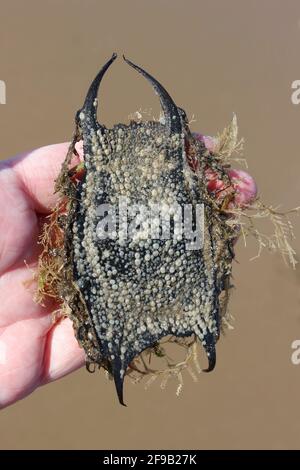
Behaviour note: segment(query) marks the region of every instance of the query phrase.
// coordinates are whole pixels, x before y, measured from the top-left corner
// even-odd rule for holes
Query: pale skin
[[[18,156],[0,163],[0,199],[1,203],[0,216],[0,311],[0,408],[3,408],[23,398],[33,392],[37,387],[58,379],[84,365],[84,353],[76,341],[71,321],[67,317],[53,324],[52,312],[58,307],[50,300],[46,307],[39,305],[32,300],[37,285],[32,281],[33,273],[36,268],[39,250],[37,243],[40,230],[46,215],[50,213],[57,200],[57,195],[53,195],[55,179],[58,175],[68,148],[68,143],[47,146]],[[254,181],[249,177],[250,184],[245,188],[245,180],[240,186],[243,200],[249,201],[255,194],[256,190]]]

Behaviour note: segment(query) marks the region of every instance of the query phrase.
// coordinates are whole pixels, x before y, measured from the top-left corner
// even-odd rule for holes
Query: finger
[[[80,348],[74,335],[74,330],[70,319],[66,318],[54,326],[48,334],[44,360],[43,374],[41,378],[41,383],[44,384],[56,380],[77,369],[83,366],[85,361],[84,351]]]
[[[20,260],[22,261],[31,257],[33,248],[33,240],[37,241],[38,231],[37,217],[31,206],[29,199],[24,193],[20,186],[18,179],[11,169],[0,166],[0,199],[2,203],[0,214],[0,274]]]
[[[255,180],[246,171],[234,169],[229,169],[228,174],[230,178],[232,188],[235,190],[233,201],[229,205],[230,208],[237,207],[244,208],[253,202],[257,195],[257,186]],[[209,191],[213,192],[217,191],[220,196],[225,187],[224,182],[220,179],[218,174],[209,168],[206,173]],[[215,151],[218,144],[218,139],[214,137],[208,136],[195,132],[193,134],[196,139],[204,143],[205,147],[211,152]],[[223,196],[225,196],[226,192],[223,192]]]
[[[18,322],[6,328],[0,330],[0,408],[7,406],[31,393],[39,384],[40,373],[42,369],[44,347],[46,338],[45,333],[48,328],[48,319],[44,318],[38,322],[34,319],[30,319]]]
[[[243,170],[230,169],[228,173],[230,177],[232,185],[235,190],[234,200],[232,202],[229,207],[234,207],[234,206],[243,208],[248,206],[255,199],[257,195],[257,186],[255,180],[246,172]]]
[[[42,306],[34,301],[34,297],[37,291],[37,283],[34,279],[34,273],[30,268],[23,265],[23,266],[12,271],[8,271],[0,277],[0,297],[1,301],[0,306],[0,328],[8,327],[9,326],[16,322],[32,319],[39,319],[42,317],[50,317],[49,313],[53,308],[54,302],[47,301],[47,306]],[[49,320],[48,328],[51,326],[50,319]]]
[[[25,153],[21,154],[6,162],[16,175],[24,190],[29,197],[36,211],[40,213],[49,213],[57,201],[57,195],[54,195],[54,186],[55,180],[58,176],[63,162],[66,156],[70,144],[66,142],[65,143],[55,144],[47,146]],[[82,153],[82,146],[79,142],[76,147],[80,155]]]

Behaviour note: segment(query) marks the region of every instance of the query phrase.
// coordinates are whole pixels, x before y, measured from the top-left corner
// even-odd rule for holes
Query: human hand
[[[78,347],[71,322],[67,317],[54,324],[51,315],[56,308],[55,304],[50,302],[44,307],[35,303],[33,299],[36,286],[32,279],[32,273],[37,267],[39,248],[37,241],[46,215],[49,214],[57,201],[57,196],[53,195],[55,179],[58,175],[69,145],[65,143],[41,148],[0,163],[0,199],[2,203],[0,214],[0,389],[0,408],[9,405],[31,393],[37,387],[60,378],[80,367],[84,364],[84,351]],[[241,170],[230,170],[237,192],[236,205],[246,205],[256,194],[256,187],[253,179]],[[206,147],[213,146],[213,141],[208,138],[204,139]],[[218,181],[211,179],[211,189],[218,188]]]
[[[39,386],[59,378],[71,372],[84,364],[84,353],[75,339],[72,325],[70,319],[64,319],[56,324],[52,323],[51,313],[55,309],[55,305],[49,302],[46,307],[36,304],[33,299],[36,286],[32,279],[32,270],[36,269],[39,252],[37,243],[40,231],[46,215],[50,213],[58,198],[53,195],[54,183],[66,154],[69,144],[65,143],[41,148],[27,154],[23,154],[11,160],[0,162],[0,199],[2,203],[0,214],[0,380],[0,407],[4,407],[26,396]]]

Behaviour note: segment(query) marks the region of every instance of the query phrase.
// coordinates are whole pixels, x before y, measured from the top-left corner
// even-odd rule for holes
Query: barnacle
[[[216,361],[216,343],[219,337],[223,319],[227,321],[227,307],[231,283],[231,267],[234,254],[233,246],[240,227],[229,205],[235,193],[227,169],[229,156],[238,147],[236,121],[219,140],[220,145],[216,153],[208,151],[204,144],[191,133],[185,112],[176,106],[172,99],[159,82],[141,68],[124,58],[126,62],[146,78],[159,96],[163,112],[163,119],[159,121],[132,120],[129,125],[117,124],[110,130],[97,121],[98,88],[105,73],[116,57],[115,53],[99,72],[89,88],[83,107],[76,113],[74,137],[56,183],[56,190],[60,195],[60,202],[51,215],[42,235],[43,252],[40,258],[38,301],[49,295],[60,299],[62,311],[72,319],[77,340],[85,351],[87,368],[104,367],[114,380],[120,403],[123,404],[123,382],[126,374],[137,380],[144,375],[163,376],[163,385],[172,374],[179,378],[178,395],[182,388],[182,370],[187,369],[195,380],[191,362],[200,371],[195,348],[198,341],[202,344],[208,359],[207,372],[214,369]],[[179,345],[187,352],[186,360],[172,364],[164,350],[164,338]],[[223,184],[222,195],[217,195],[208,190],[207,173],[213,173]],[[148,360],[151,354],[165,361],[166,368],[154,371]],[[83,161],[79,163],[75,144],[83,140]],[[185,224],[189,224],[189,240],[183,237],[181,215]],[[166,233],[164,215],[169,215],[172,208],[169,229]],[[125,219],[120,207],[126,202]],[[200,206],[202,210],[201,224],[198,219]]]

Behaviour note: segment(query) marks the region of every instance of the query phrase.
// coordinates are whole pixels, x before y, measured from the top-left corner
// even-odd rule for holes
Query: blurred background
[[[75,112],[81,105],[88,86],[98,69],[114,51],[124,54],[151,73],[165,86],[178,105],[184,108],[189,116],[196,116],[191,129],[214,136],[227,125],[235,112],[238,117],[240,133],[245,139],[245,155],[251,173],[256,179],[263,201],[287,209],[300,205],[300,144],[299,139],[300,107],[291,103],[292,82],[300,78],[300,4],[298,0],[151,0],[102,1],[98,0],[26,0],[2,0],[0,4],[0,79],[6,82],[6,105],[0,105],[0,158],[4,159],[17,153],[48,144],[69,140],[72,136]],[[156,382],[146,391],[143,385],[126,384],[127,409],[118,405],[113,385],[102,372],[90,375],[83,369],[57,382],[39,389],[27,398],[0,412],[0,449],[55,449],[66,448],[131,449],[300,448],[300,367],[291,363],[291,343],[300,337],[300,271],[286,266],[279,255],[264,253],[256,261],[249,261],[257,252],[257,243],[249,241],[246,248],[240,239],[234,271],[235,289],[231,298],[230,311],[235,318],[234,327],[218,343],[218,366],[212,374],[201,375],[196,385],[187,375],[181,397],[176,397],[176,383],[170,382],[165,391]],[[119,59],[110,69],[101,86],[101,120],[107,125],[127,121],[129,114],[139,109],[151,109],[156,116],[159,111],[158,100],[148,83]],[[294,217],[295,234],[294,249],[300,251],[300,217]]]

